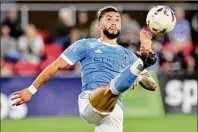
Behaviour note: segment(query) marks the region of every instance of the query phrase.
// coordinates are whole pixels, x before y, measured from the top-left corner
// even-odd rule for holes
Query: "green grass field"
[[[8,120],[8,119],[1,121],[1,132],[94,132],[94,130],[92,126],[86,123],[78,117],[53,117],[55,118],[49,117],[51,118],[28,118],[21,120]],[[170,115],[172,116],[155,117],[129,118],[124,118],[124,132],[197,132],[197,115]]]
[[[141,88],[136,88],[136,90],[132,92],[126,92],[123,98],[124,108],[124,132],[197,132],[197,114],[191,115],[171,115],[165,116],[161,102],[160,89],[156,92],[149,92]],[[12,120],[6,119],[1,121],[1,132],[94,132],[93,126],[84,122],[80,117],[46,117],[40,118],[27,118],[20,120]]]

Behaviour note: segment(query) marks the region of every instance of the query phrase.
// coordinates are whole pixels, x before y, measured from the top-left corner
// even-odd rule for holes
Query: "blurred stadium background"
[[[99,33],[97,28],[96,11],[102,7],[108,5],[115,5],[122,13],[122,31],[120,35],[119,41],[121,45],[134,51],[138,50],[139,44],[138,34],[141,28],[146,26],[146,15],[149,9],[156,5],[167,5],[174,9],[177,17],[177,24],[175,29],[165,37],[155,36],[154,40],[153,48],[159,61],[153,66],[148,69],[159,84],[160,89],[155,93],[146,91],[139,86],[132,92],[126,92],[123,99],[124,107],[124,132],[197,132],[197,100],[198,78],[198,17],[198,4],[195,2],[174,2],[170,1],[136,2],[130,0],[126,2],[118,1],[107,2],[103,1],[98,1],[94,3],[90,1],[54,2],[29,1],[2,0],[1,3],[1,96],[1,132],[64,132],[93,132],[93,127],[81,120],[78,114],[77,97],[80,92],[81,83],[80,78],[80,68],[78,63],[72,67],[67,67],[58,73],[48,82],[43,87],[34,97],[32,101],[24,105],[17,107],[10,107],[10,97],[13,92],[24,88],[30,85],[40,71],[60,55],[60,53],[72,43],[81,38],[98,37]]]

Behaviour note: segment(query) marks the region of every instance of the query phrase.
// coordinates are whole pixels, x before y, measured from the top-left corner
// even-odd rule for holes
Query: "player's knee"
[[[117,102],[119,96],[113,94],[109,88],[107,87],[104,87],[96,89],[91,95],[90,98],[90,103],[92,106],[93,107],[99,111],[102,112],[112,112]]]

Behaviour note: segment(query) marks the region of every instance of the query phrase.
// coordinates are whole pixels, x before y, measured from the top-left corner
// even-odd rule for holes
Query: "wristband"
[[[34,95],[37,91],[37,88],[36,88],[32,85],[28,87],[28,89],[30,92],[31,93]]]

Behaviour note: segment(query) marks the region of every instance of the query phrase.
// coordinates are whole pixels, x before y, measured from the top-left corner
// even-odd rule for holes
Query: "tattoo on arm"
[[[155,91],[158,87],[158,86],[152,77],[148,72],[145,72],[139,75],[143,76],[142,77],[141,81],[139,83],[142,87],[150,91]]]

